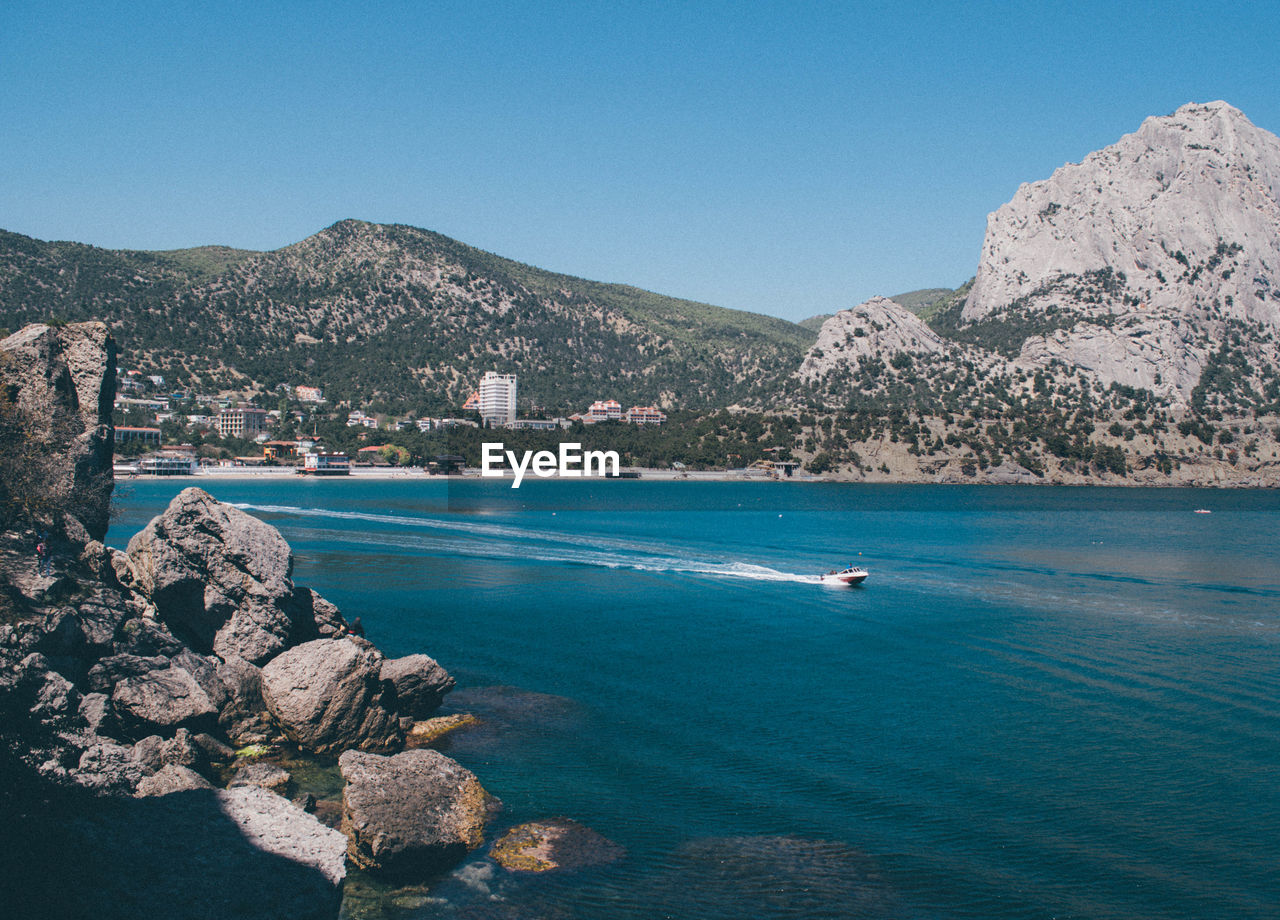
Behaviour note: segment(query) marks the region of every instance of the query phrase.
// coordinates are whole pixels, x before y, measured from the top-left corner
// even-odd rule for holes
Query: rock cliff
[[[0,342],[0,406],[5,444],[0,449],[0,499],[8,526],[21,522],[79,537],[101,539],[107,531],[112,488],[111,465],[114,436],[112,421],[116,368],[116,345],[103,323],[91,322],[64,326],[30,325]]]
[[[369,642],[350,635],[338,608],[292,581],[293,554],[275,529],[195,488],[186,489],[121,552],[90,537],[105,532],[110,489],[109,395],[114,372],[110,341],[101,326],[28,329],[4,341],[7,411],[48,448],[47,503],[6,504],[9,525],[0,540],[0,803],[8,808],[0,851],[9,855],[24,916],[130,916],[152,911],[175,917],[332,917],[338,909],[349,840],[267,787],[287,789],[290,775],[277,769],[245,770],[236,745],[290,746],[302,755],[359,749],[391,753],[402,748],[407,727],[436,710],[454,680],[426,654],[388,660]],[[50,572],[38,572],[32,551],[45,525],[58,528]],[[209,855],[185,858],[193,825],[220,841]],[[8,497],[40,480],[4,480]],[[362,822],[362,834],[377,835],[379,817]],[[451,776],[448,758],[434,754],[444,766],[431,775]],[[219,788],[236,765],[234,788]],[[418,794],[433,795],[425,773]],[[78,852],[74,867],[59,854]]]
[[[1280,326],[1280,138],[1253,125],[1240,111],[1224,102],[1185,105],[1169,116],[1148,118],[1135,133],[1054,172],[1049,179],[1022,185],[1012,200],[990,215],[977,274],[961,317],[967,323],[1052,316],[1059,329],[1027,339],[1022,352],[1023,363],[1043,368],[1052,358],[1091,371],[1103,381],[1150,389],[1185,404],[1224,329],[1232,322],[1265,334]]]

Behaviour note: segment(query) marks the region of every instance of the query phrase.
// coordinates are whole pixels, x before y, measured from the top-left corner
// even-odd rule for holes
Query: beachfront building
[[[515,421],[516,414],[517,374],[500,374],[491,371],[485,373],[480,384],[480,414],[485,423],[492,427],[506,426]]]
[[[633,407],[627,410],[625,417],[627,422],[634,424],[653,424],[660,425],[665,422],[667,418],[665,414],[656,408],[652,407]]]
[[[267,410],[253,407],[233,407],[220,410],[217,421],[217,429],[221,437],[234,437],[252,439],[266,431]]]
[[[298,472],[304,475],[350,475],[350,462],[348,457],[341,453],[332,453],[315,452],[305,455],[303,465]]]
[[[176,451],[159,453],[153,456],[144,458],[138,462],[138,472],[142,474],[160,476],[187,475],[194,475],[198,468],[196,459],[193,454]]]
[[[621,405],[615,400],[598,401],[591,405],[585,418],[592,422],[597,422],[609,420],[621,420],[623,413]]]

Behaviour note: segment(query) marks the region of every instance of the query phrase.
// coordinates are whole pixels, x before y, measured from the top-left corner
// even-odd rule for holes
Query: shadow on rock
[[[225,920],[230,917],[269,920],[317,920],[337,917],[341,899],[345,839],[277,796],[260,789],[182,791],[149,798],[97,797],[75,790],[49,788],[31,777],[10,759],[0,773],[7,784],[6,817],[0,836],[0,870],[6,914],[14,917],[111,920],[152,916],[189,920]]]

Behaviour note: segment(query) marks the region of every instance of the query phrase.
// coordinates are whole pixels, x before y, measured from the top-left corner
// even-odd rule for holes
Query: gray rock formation
[[[420,653],[395,659],[387,659],[381,664],[380,675],[382,680],[391,682],[395,689],[397,713],[418,721],[428,718],[440,707],[446,694],[456,685],[454,679],[431,657]]]
[[[188,670],[171,664],[169,667],[122,679],[114,685],[111,695],[112,704],[118,717],[128,722],[166,729],[212,721],[218,709]]]
[[[167,763],[155,773],[144,777],[138,782],[135,794],[139,797],[161,796],[183,791],[213,788],[212,784],[198,773],[187,767]]]
[[[246,764],[238,768],[228,787],[235,788],[242,786],[256,786],[283,795],[292,780],[291,773],[276,764],[262,762]]]
[[[1012,200],[990,215],[976,279],[961,316],[967,321],[1056,311],[1066,325],[1052,336],[1027,340],[1022,361],[1042,366],[1053,357],[1092,371],[1103,381],[1142,386],[1184,402],[1200,376],[1211,343],[1224,320],[1257,322],[1274,331],[1280,324],[1280,138],[1253,125],[1242,113],[1224,102],[1184,105],[1171,116],[1147,118],[1137,132],[1056,171],[1049,179],[1021,186]]]
[[[421,654],[390,661],[364,639],[340,636],[346,625],[338,609],[310,590],[292,585],[290,551],[276,530],[194,489],[185,491],[120,554],[90,537],[104,528],[85,493],[101,485],[96,475],[110,470],[110,431],[88,425],[110,407],[111,354],[102,327],[24,330],[0,350],[0,422],[5,436],[23,432],[28,413],[61,416],[41,434],[53,462],[40,486],[75,515],[61,518],[42,505],[10,501],[33,482],[13,480],[12,453],[0,457],[6,528],[0,532],[0,768],[9,815],[0,850],[16,857],[5,907],[25,916],[133,917],[150,913],[189,917],[332,918],[338,911],[348,839],[264,787],[287,788],[290,774],[264,763],[242,768],[230,790],[209,788],[235,753],[227,741],[280,743],[283,732],[315,751],[397,750],[412,713],[432,711],[454,682],[434,660]],[[442,847],[478,845],[486,797],[473,776],[437,765],[414,775],[433,778],[430,794],[441,802],[454,793],[432,832]],[[58,544],[58,569],[52,579],[31,575],[32,526],[44,520]],[[424,856],[412,843],[392,864],[419,865]],[[476,802],[480,818],[468,825],[468,806]],[[200,846],[191,846],[191,827],[200,828]],[[95,495],[105,509],[110,483]],[[8,384],[15,367],[25,379]],[[106,400],[89,413],[87,402]]]
[[[106,534],[113,483],[111,471],[114,436],[112,422],[116,367],[116,346],[104,323],[80,323],[57,328],[43,325],[30,325],[0,341],[0,382],[14,401],[4,417],[6,439],[12,438],[0,464],[0,497],[16,498],[35,524],[53,528],[77,539],[100,539]]]
[[[154,603],[161,619],[179,636],[201,651],[211,651],[223,658],[234,655],[253,663],[262,663],[285,648],[295,627],[291,612],[292,594],[292,556],[288,546],[276,529],[194,487],[183,490],[162,514],[129,541],[128,552],[139,590]]]
[[[356,747],[373,751],[397,750],[404,740],[398,717],[386,704],[394,704],[394,690],[385,686],[380,672],[385,659],[375,647],[363,639],[349,636],[341,639],[319,639],[299,645],[277,656],[262,669],[262,695],[269,713],[287,736],[309,752],[334,752]]]
[[[343,829],[349,838],[348,857],[354,865],[399,878],[421,878],[450,867],[483,843],[483,829],[491,802],[475,775],[439,752],[422,749],[387,757],[353,751],[344,752],[338,763],[346,784],[343,794]]]
[[[875,357],[887,362],[899,351],[912,355],[941,354],[947,350],[947,343],[913,313],[891,300],[881,297],[876,297],[850,309],[838,312],[823,323],[816,343],[810,349],[796,375],[807,381],[821,380],[835,368],[860,364],[864,359]]]

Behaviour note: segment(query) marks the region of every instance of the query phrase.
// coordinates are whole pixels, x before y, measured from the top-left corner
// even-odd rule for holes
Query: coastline
[[[902,485],[1082,486],[1114,488],[1192,488],[1273,490],[1280,487],[1280,468],[1265,468],[1248,475],[1222,478],[1220,469],[1212,467],[1198,475],[1159,475],[1145,470],[1127,477],[1050,474],[1040,478],[1024,470],[1014,474],[998,467],[969,477],[962,474],[905,475],[875,471],[859,476],[838,473],[821,475],[806,474],[777,478],[761,473],[746,473],[734,470],[680,471],[666,469],[630,468],[624,472],[639,474],[634,478],[620,478],[615,481],[640,482],[699,482]],[[174,476],[138,474],[115,478],[116,483],[173,479],[190,484],[212,481],[338,481],[479,481],[479,473],[431,474],[419,467],[403,468],[372,467],[353,468],[348,476],[311,477],[299,475],[293,467],[220,467],[204,469],[193,475]],[[602,482],[611,481],[613,477],[590,476],[560,481]],[[511,480],[511,473],[492,479],[496,482]]]

